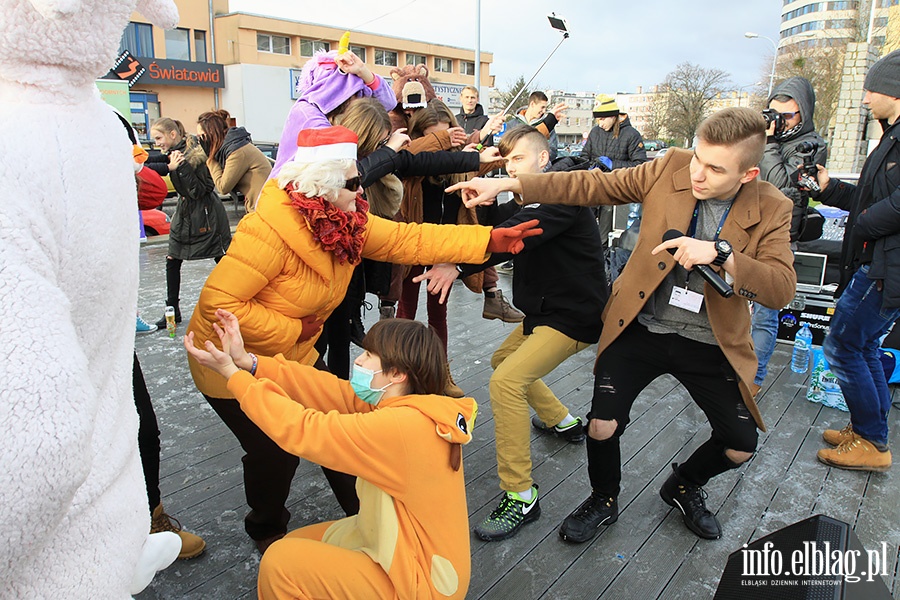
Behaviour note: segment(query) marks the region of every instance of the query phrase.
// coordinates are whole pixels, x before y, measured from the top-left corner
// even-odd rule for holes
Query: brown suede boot
[[[851,432],[849,438],[835,448],[822,449],[818,451],[817,458],[822,462],[831,466],[851,470],[882,472],[889,470],[893,461],[890,450],[882,452],[867,440]]]
[[[165,531],[174,532],[181,538],[182,544],[182,548],[177,559],[191,559],[200,555],[205,549],[206,543],[202,538],[192,533],[184,531],[179,521],[164,512],[162,504],[159,504],[153,511],[152,516],[150,533],[157,533]]]
[[[484,296],[483,318],[488,320],[495,319],[499,319],[508,323],[518,323],[523,321],[525,315],[510,304],[503,295],[502,291],[497,289],[492,297]]]
[[[461,398],[465,396],[463,391],[453,380],[450,370],[449,363],[446,364],[447,382],[444,391],[444,395],[455,398]]]
[[[845,441],[851,438],[853,432],[852,428],[852,424],[848,423],[845,427],[839,430],[826,429],[823,433],[823,440],[831,446],[838,446]]]

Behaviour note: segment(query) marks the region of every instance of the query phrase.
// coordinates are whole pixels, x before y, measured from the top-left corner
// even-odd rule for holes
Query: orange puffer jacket
[[[218,337],[212,329],[216,309],[222,308],[237,315],[247,351],[267,356],[283,353],[287,359],[310,365],[319,357],[314,347],[318,334],[302,342],[298,340],[302,330],[301,318],[312,316],[323,322],[343,300],[355,265],[340,262],[315,240],[306,220],[291,205],[287,194],[277,187],[275,180],[269,180],[263,189],[255,212],[244,217],[239,224],[227,254],[212,271],[203,288],[188,327],[199,348],[207,338],[220,347]],[[362,254],[366,258],[400,264],[431,264],[446,262],[479,264],[485,261],[491,228],[475,225],[463,226],[399,223],[369,215]],[[188,358],[194,382],[202,393],[214,398],[232,398],[225,379]]]

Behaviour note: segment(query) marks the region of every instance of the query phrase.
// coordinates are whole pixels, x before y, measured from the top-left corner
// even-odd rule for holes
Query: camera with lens
[[[771,108],[767,108],[762,111],[762,114],[765,120],[767,129],[775,122],[774,135],[778,135],[784,131],[785,127],[785,122],[784,118],[779,111]]]
[[[817,176],[818,170],[815,163],[814,156],[819,147],[817,142],[807,140],[798,144],[795,149],[798,155],[802,155],[803,163],[798,169],[798,174],[795,185],[798,189],[816,193],[822,191],[817,182]]]

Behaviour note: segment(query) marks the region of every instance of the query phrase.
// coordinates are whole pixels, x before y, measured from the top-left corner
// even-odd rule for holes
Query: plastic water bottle
[[[794,346],[792,355],[791,366],[792,371],[799,374],[806,373],[809,366],[809,360],[812,343],[812,334],[808,323],[803,323],[801,327],[797,332],[795,336]]]
[[[170,338],[174,338],[176,333],[175,309],[171,306],[166,306],[164,312],[167,330],[167,332]]]

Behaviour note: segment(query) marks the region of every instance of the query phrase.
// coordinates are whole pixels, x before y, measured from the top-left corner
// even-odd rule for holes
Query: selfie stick
[[[549,17],[552,27],[559,30],[563,33],[563,37],[528,81],[524,84],[506,107],[499,115],[505,115],[510,109],[525,89],[530,85],[560,46],[570,36],[567,30],[563,19],[555,16],[552,12]],[[494,134],[490,133],[481,140],[478,147],[479,151],[487,141],[487,139]]]

